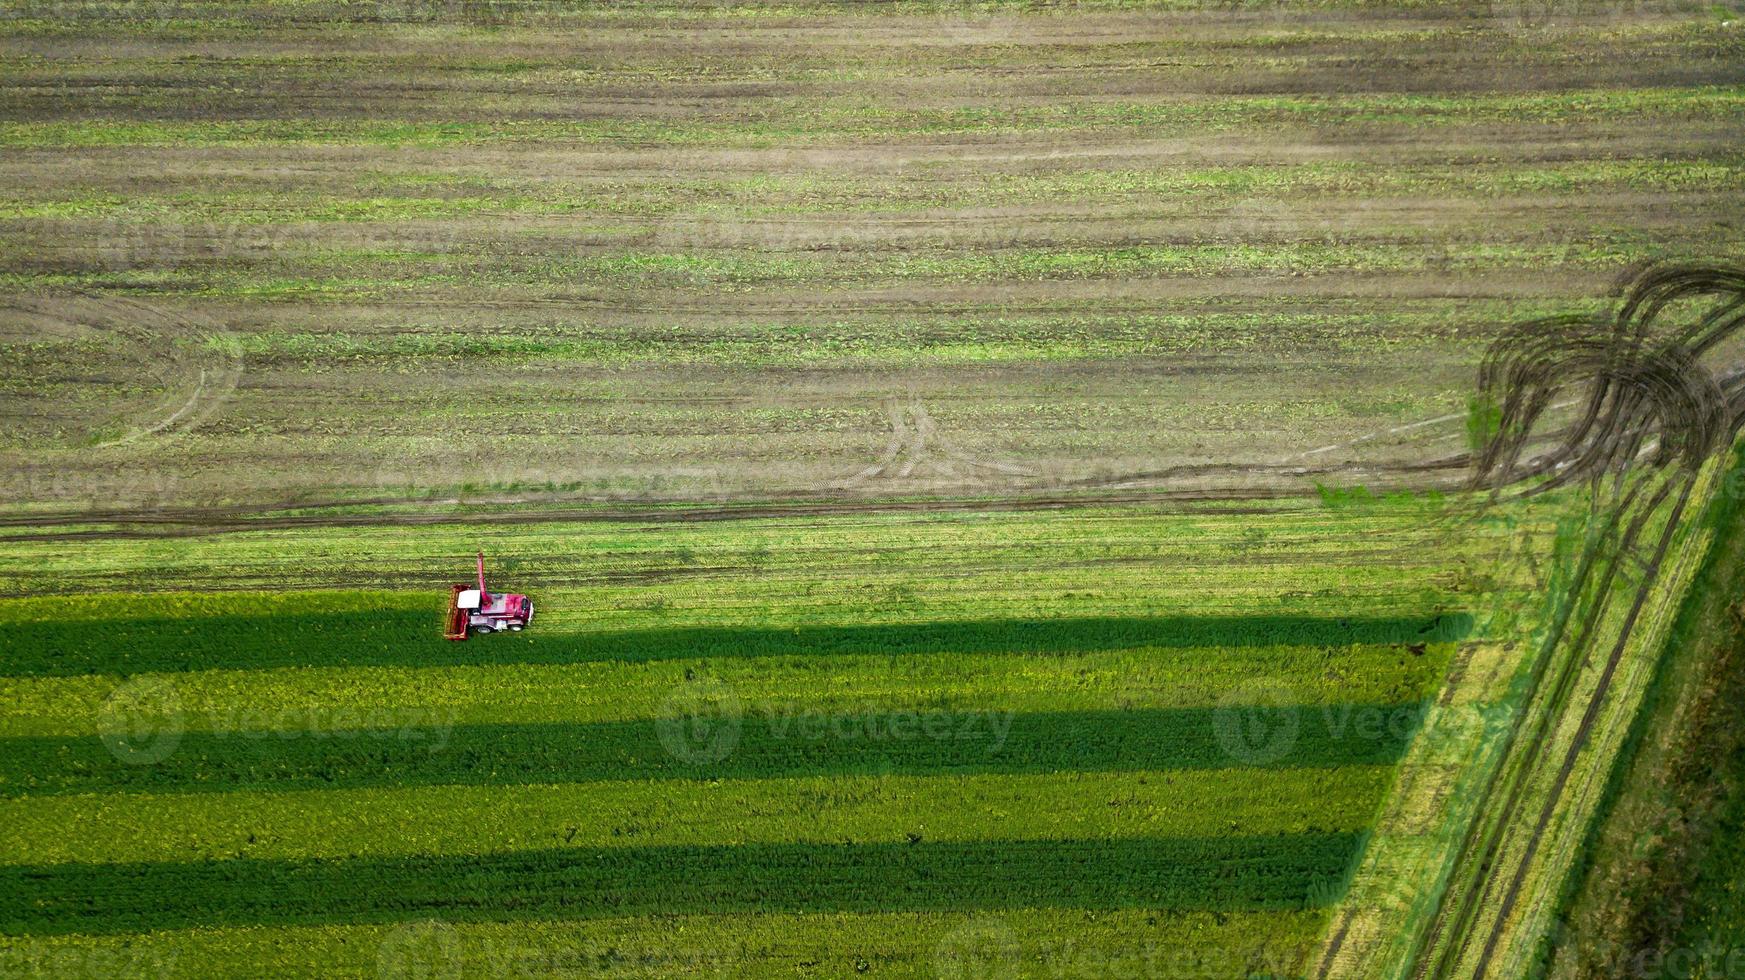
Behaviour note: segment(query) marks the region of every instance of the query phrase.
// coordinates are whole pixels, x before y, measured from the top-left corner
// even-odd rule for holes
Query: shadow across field
[[[566,633],[540,631],[479,637],[460,643],[442,640],[438,618],[431,612],[398,608],[381,612],[41,621],[13,624],[0,668],[3,676],[53,676],[309,666],[456,665],[800,656],[1028,652],[1047,654],[1150,647],[1334,646],[1444,642],[1462,638],[1473,628],[1472,616],[1464,613],[1382,617],[1323,617],[1292,615],[1181,616],[979,620],[861,625],[812,625],[793,628],[734,626]]]
[[[788,844],[553,849],[475,855],[303,860],[228,860],[173,863],[39,865],[0,867],[0,931],[8,935],[90,933],[274,923],[387,922],[427,919],[496,920],[687,914],[1036,908],[1274,909],[1314,906],[1340,881],[1362,837],[1354,833],[1246,837],[886,843]]]
[[[218,792],[452,784],[509,785],[617,780],[758,778],[833,775],[1018,773],[1200,769],[1242,766],[1329,768],[1397,763],[1422,714],[1420,704],[1276,706],[1250,709],[1182,708],[1018,714],[990,711],[928,711],[792,716],[758,713],[701,719],[711,740],[686,742],[698,719],[682,717],[590,724],[480,725],[339,731],[188,732],[164,759],[146,764],[131,764],[98,737],[0,739],[0,797],[109,791]],[[1244,724],[1263,726],[1263,737],[1252,742]]]

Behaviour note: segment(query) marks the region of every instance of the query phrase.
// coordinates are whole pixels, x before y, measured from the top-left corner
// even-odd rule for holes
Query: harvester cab
[[[484,556],[481,550],[477,557],[477,588],[466,582],[452,585],[445,636],[449,640],[465,640],[472,633],[490,633],[502,630],[520,631],[530,624],[534,614],[533,605],[527,595],[502,593],[492,594],[487,589],[484,576]]]

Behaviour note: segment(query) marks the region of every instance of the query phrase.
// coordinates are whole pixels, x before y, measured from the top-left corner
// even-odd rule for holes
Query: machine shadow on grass
[[[1304,646],[1368,644],[1415,645],[1461,639],[1472,629],[1472,616],[1455,612],[1421,616],[1323,617],[1300,615],[1164,616],[980,620],[854,625],[680,627],[638,631],[504,634],[461,645],[443,641],[438,620],[428,610],[406,609],[321,614],[51,621],[32,624],[38,639],[0,667],[3,676],[73,676],[85,674],[324,666],[459,665],[803,656],[1080,652],[1141,648]]]
[[[755,711],[719,720],[733,731],[729,751],[705,755],[660,750],[657,719],[597,722],[470,724],[376,730],[179,730],[173,750],[146,759],[116,758],[107,740],[87,735],[10,738],[0,764],[0,799],[93,792],[228,792],[244,789],[271,791],[424,785],[520,785],[632,780],[760,779],[829,776],[945,775],[1208,770],[1389,766],[1397,763],[1423,715],[1423,704],[1292,704],[1289,737],[1274,751],[1256,755],[1233,743],[1223,708],[1200,707],[1018,712],[954,711],[902,708],[799,719]]]
[[[261,859],[97,865],[68,864],[0,867],[0,934],[106,934],[144,929],[336,922],[402,922],[439,916],[454,921],[616,917],[625,915],[994,910],[1012,908],[1238,910],[1303,908],[1343,875],[1360,834],[1313,832],[1257,836],[889,843],[773,843],[549,849],[472,855],[427,855],[317,859]],[[1230,874],[1236,866],[1266,869],[1266,874]]]

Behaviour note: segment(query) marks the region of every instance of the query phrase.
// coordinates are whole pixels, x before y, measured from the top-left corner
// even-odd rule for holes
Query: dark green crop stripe
[[[0,675],[51,676],[307,666],[436,665],[577,662],[800,655],[1040,652],[1054,653],[1149,647],[1406,644],[1455,640],[1472,630],[1471,616],[1458,613],[1421,617],[1349,618],[1292,616],[1134,617],[969,621],[886,625],[810,626],[791,629],[721,627],[585,633],[551,633],[537,629],[455,643],[442,640],[437,612],[401,608],[366,613],[344,612],[298,615],[38,621],[11,629],[0,657]]]
[[[184,927],[281,923],[386,922],[428,918],[478,920],[796,911],[965,910],[1044,907],[1068,908],[1269,909],[1317,905],[1337,888],[1360,840],[1350,833],[1289,836],[957,843],[704,846],[551,850],[458,856],[376,859],[23,866],[0,867],[0,908],[6,934],[101,933]]]
[[[0,796],[101,791],[211,791],[456,784],[512,784],[629,779],[748,778],[842,774],[1018,773],[1238,767],[1329,767],[1396,763],[1415,728],[1421,706],[1310,705],[1257,711],[1205,708],[1119,710],[1012,715],[996,712],[784,716],[750,709],[736,721],[715,719],[707,727],[657,720],[585,724],[480,725],[331,732],[185,733],[162,755],[129,756],[129,743],[107,743],[98,737],[0,739]]]

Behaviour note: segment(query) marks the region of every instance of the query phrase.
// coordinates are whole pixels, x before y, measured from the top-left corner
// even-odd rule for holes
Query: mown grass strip
[[[1242,764],[1280,768],[1392,764],[1400,757],[1422,713],[1419,705],[1267,706],[1261,716],[1248,709],[1197,708],[1031,714],[926,710],[847,714],[730,712],[718,704],[677,704],[668,718],[583,725],[418,725],[378,729],[182,733],[144,717],[154,730],[137,732],[121,725],[103,737],[0,739],[0,796],[116,791],[191,792],[455,784],[500,785],[618,780],[745,779],[787,776],[1216,769]],[[1242,726],[1257,722],[1266,727],[1258,737]]]
[[[815,655],[1093,651],[1141,647],[1415,644],[1456,640],[1471,631],[1472,617],[1459,613],[1417,617],[1319,617],[1280,615],[1123,617],[1119,616],[819,626],[791,628],[707,627],[578,633],[533,632],[455,643],[441,639],[437,603],[370,610],[167,618],[60,619],[53,612],[78,600],[42,599],[9,611],[29,626],[8,647],[0,672],[14,677],[326,665],[563,663]]]
[[[86,594],[80,602],[47,599],[0,602],[10,639],[38,621],[429,608],[452,575],[464,577],[484,519],[493,530],[486,543],[502,582],[543,599],[538,630],[860,622],[1085,615],[1088,597],[1098,614],[1220,613],[1410,615],[1450,602],[1449,566],[1484,552],[1494,527],[1450,541],[1435,531],[1448,515],[1446,501],[1390,499],[1336,511],[1291,500],[1243,505],[1243,522],[1220,512],[1172,512],[1167,505],[1091,503],[1061,515],[1007,505],[892,508],[652,505],[630,509],[556,503],[444,505],[408,485],[409,503],[397,506],[316,506],[259,516],[338,523],[249,530],[247,517],[220,533],[185,536],[166,548],[161,524],[100,527],[70,548],[65,540],[12,541],[0,553],[0,569],[17,595]],[[489,424],[488,412],[464,392],[424,394],[420,418],[434,411],[451,426]],[[536,416],[568,417],[569,389],[544,389],[523,375],[516,389],[536,391]],[[393,522],[412,513],[448,519],[410,534]],[[1186,417],[1178,410],[1144,414],[1148,424],[1174,425]],[[575,452],[575,435],[564,435],[566,452]],[[720,412],[701,421],[724,425]]]
[[[1366,830],[1394,773],[1388,766],[1348,766],[1337,769],[1222,770],[921,776],[823,776],[671,785],[627,780],[565,785],[397,787],[286,792],[239,791],[219,794],[33,796],[0,800],[0,823],[12,831],[0,840],[0,864],[93,863],[224,859],[284,859],[479,853],[544,848],[591,848],[749,843],[902,843],[910,838],[943,841],[1265,835]]]
[[[1272,836],[829,845],[797,844],[549,850],[456,856],[337,860],[35,865],[0,867],[0,932],[11,934],[93,933],[253,923],[388,922],[437,917],[468,920],[776,911],[863,911],[1034,908],[1292,909],[1320,904],[1343,875],[1361,838],[1349,833]]]

